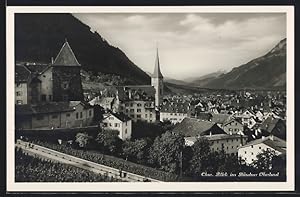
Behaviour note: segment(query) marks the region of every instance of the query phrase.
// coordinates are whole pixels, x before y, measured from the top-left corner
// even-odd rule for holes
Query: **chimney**
[[[265,139],[265,136],[262,136],[262,139]]]
[[[210,130],[209,136],[211,137],[212,136],[212,132]]]
[[[271,134],[269,137],[270,140],[274,141],[274,136]]]
[[[128,92],[128,96],[130,100],[132,97],[132,93],[130,89]]]

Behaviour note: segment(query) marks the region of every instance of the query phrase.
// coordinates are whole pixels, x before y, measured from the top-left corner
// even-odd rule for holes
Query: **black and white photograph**
[[[8,10],[8,20],[14,24],[6,31],[10,37],[7,42],[9,55],[7,66],[9,99],[8,110],[7,150],[8,160],[8,187],[13,191],[53,191],[57,190],[80,191],[114,191],[125,190],[192,191],[232,189],[247,190],[292,190],[294,182],[294,84],[293,71],[294,67],[293,30],[293,9],[288,6],[242,7],[238,8],[228,7],[154,7],[69,8],[12,8]]]

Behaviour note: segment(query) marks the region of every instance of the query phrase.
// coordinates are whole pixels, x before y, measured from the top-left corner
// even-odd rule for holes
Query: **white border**
[[[153,6],[149,7],[139,6],[101,6],[86,6],[82,7],[66,6],[59,7],[49,6],[7,6],[7,24],[6,28],[7,42],[7,99],[7,191],[11,192],[24,191],[68,191],[75,192],[86,191],[95,192],[112,191],[116,192],[121,191],[199,191],[294,191],[295,189],[294,143],[294,6],[175,6]],[[17,13],[190,13],[188,12],[199,13],[259,13],[286,13],[287,27],[287,122],[287,182],[195,182],[187,183],[183,182],[179,183],[14,183],[14,177],[15,176],[14,169],[15,164],[14,161],[14,119],[15,115],[14,106],[14,67],[15,63],[14,56],[14,14]]]

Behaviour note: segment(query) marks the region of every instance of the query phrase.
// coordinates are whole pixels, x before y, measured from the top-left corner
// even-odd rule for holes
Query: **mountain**
[[[90,27],[86,25],[72,15],[70,14],[29,14],[15,14],[15,53],[16,61],[26,61],[33,62],[50,63],[51,57],[55,58],[66,39],[67,39],[76,57],[81,65],[83,70],[90,71],[95,75],[99,72],[109,74],[114,74],[129,79],[128,84],[150,84],[150,77],[130,60],[128,58],[121,50],[111,45],[96,32],[90,31]]]
[[[187,79],[187,80],[191,86],[203,87],[210,82],[220,76],[220,75],[225,73],[225,71],[216,71],[218,72],[214,72],[206,75],[200,76],[202,77]]]
[[[204,85],[203,87],[209,88],[228,89],[242,89],[246,88],[253,89],[286,89],[286,39],[283,39],[271,50],[266,54],[247,63],[238,67],[233,68],[230,72],[221,75]]]

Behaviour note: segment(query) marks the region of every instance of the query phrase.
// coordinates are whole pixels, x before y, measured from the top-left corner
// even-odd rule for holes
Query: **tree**
[[[264,172],[270,172],[272,169],[273,165],[273,158],[276,157],[276,154],[274,150],[264,150],[256,156],[257,158],[253,163],[252,165],[259,171]]]
[[[156,137],[152,146],[149,153],[149,159],[152,164],[157,167],[168,172],[175,173],[175,172],[179,173],[180,168],[181,154],[184,148],[184,140],[183,136],[178,134],[167,131],[168,132],[164,133],[160,136]]]
[[[134,162],[140,163],[144,163],[148,153],[148,144],[146,140],[144,139],[137,139],[134,141],[125,141],[123,145],[123,153],[125,157]]]
[[[75,137],[75,139],[76,137],[75,142],[77,142],[79,147],[82,148],[86,148],[90,141],[91,138],[93,138],[86,133],[77,133]]]
[[[108,153],[115,154],[119,154],[121,151],[122,144],[122,140],[118,137],[119,131],[115,130],[101,130],[103,131],[99,132],[96,138],[96,142],[100,145],[100,149],[105,152]]]
[[[208,140],[203,138],[198,138],[197,140],[192,147],[193,154],[192,158],[190,162],[190,167],[188,171],[186,173],[191,175],[200,177],[202,172],[207,172],[209,166],[215,163],[215,161],[211,160],[215,158],[211,157],[210,144]]]

